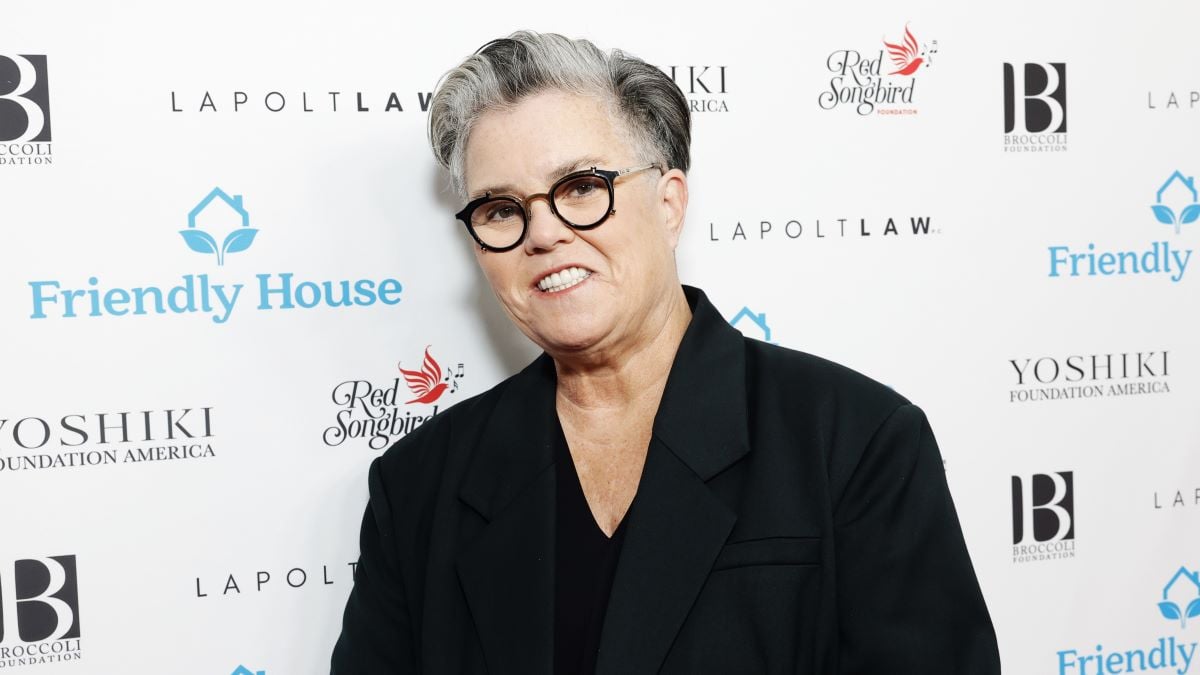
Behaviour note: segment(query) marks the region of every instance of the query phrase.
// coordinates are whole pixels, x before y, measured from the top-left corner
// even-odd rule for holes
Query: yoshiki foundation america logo
[[[323,431],[323,442],[331,447],[340,446],[352,439],[366,439],[366,445],[373,450],[381,450],[433,417],[446,403],[446,397],[455,394],[464,375],[464,364],[460,362],[453,367],[444,368],[434,356],[431,347],[427,347],[418,367],[406,367],[403,361],[396,366],[400,376],[393,377],[390,383],[379,384],[367,379],[346,380],[335,386],[331,394],[332,402],[338,406],[334,423]],[[401,378],[405,388],[401,390]]]

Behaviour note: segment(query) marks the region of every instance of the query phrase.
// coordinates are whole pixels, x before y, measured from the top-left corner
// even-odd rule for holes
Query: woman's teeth
[[[540,280],[537,285],[539,289],[545,292],[558,292],[574,286],[590,276],[591,272],[585,269],[577,267],[572,267],[549,275]]]

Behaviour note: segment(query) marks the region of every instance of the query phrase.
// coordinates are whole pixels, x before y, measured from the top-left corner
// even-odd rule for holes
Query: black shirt
[[[623,538],[628,514],[622,519],[610,540],[598,526],[582,491],[577,472],[561,427],[556,421],[555,462],[556,480],[556,532],[554,670],[555,675],[590,675],[595,672],[601,631]]]

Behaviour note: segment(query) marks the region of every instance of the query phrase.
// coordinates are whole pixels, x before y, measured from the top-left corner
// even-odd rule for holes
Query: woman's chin
[[[583,319],[575,322],[566,322],[562,325],[551,327],[547,330],[541,331],[531,339],[552,355],[565,355],[585,352],[597,346],[609,332],[591,321]]]

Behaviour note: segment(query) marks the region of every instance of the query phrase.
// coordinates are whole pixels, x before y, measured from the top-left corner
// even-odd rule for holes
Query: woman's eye
[[[491,220],[505,220],[513,217],[515,209],[509,205],[492,210],[490,216]]]

